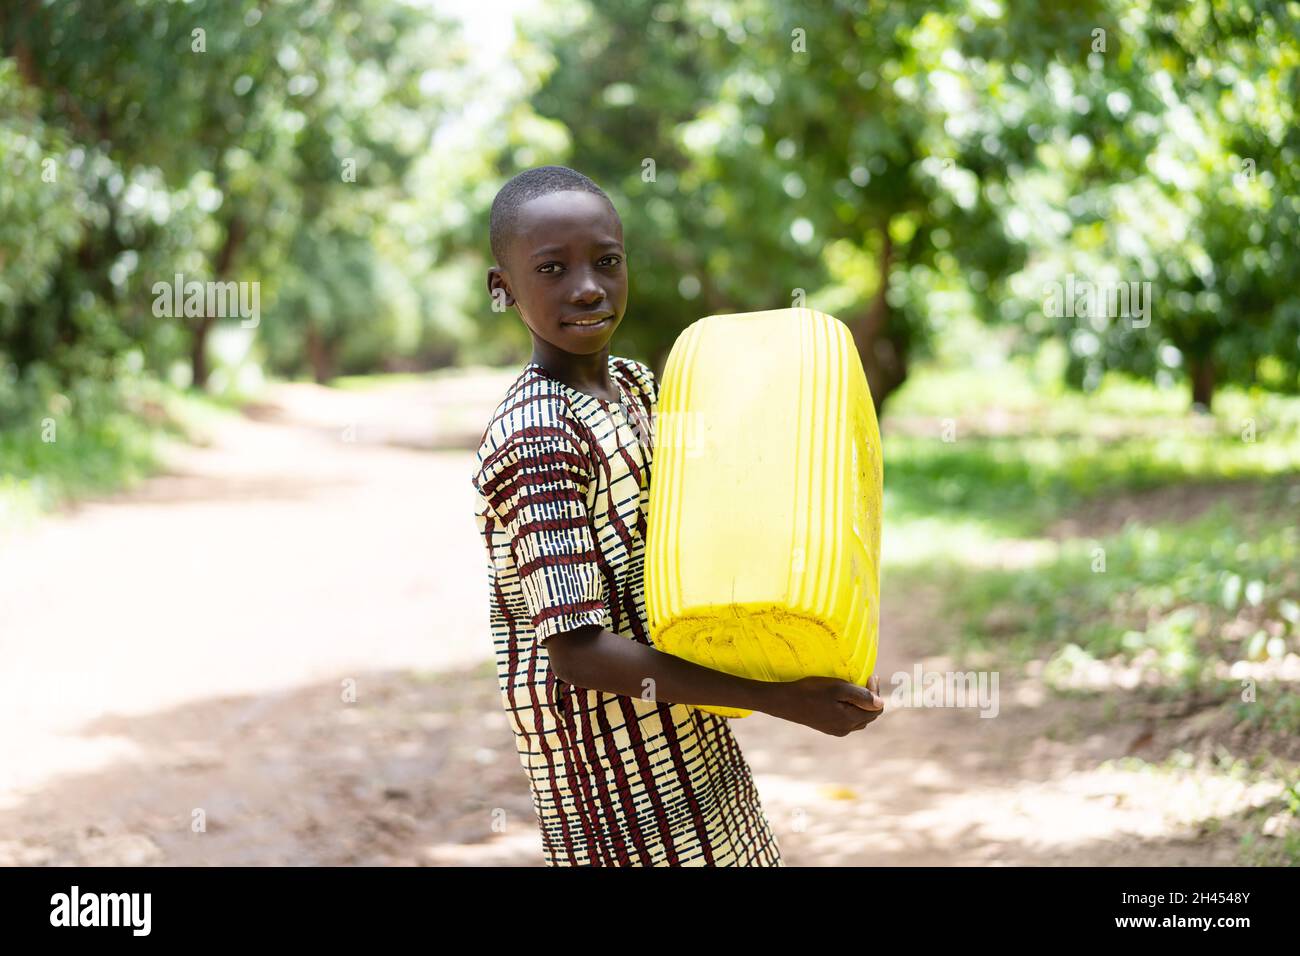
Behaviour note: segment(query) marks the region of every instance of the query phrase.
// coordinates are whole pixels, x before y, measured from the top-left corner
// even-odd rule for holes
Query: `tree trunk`
[[[217,317],[213,316],[204,316],[199,318],[193,328],[191,348],[192,387],[202,389],[206,387],[210,370],[208,365],[206,352],[208,335]],[[231,270],[237,253],[246,235],[246,227],[243,220],[238,214],[228,221],[226,238],[214,262],[214,281],[224,281]]]
[[[893,258],[892,242],[887,222],[882,230],[882,244],[879,260],[880,281],[878,291],[867,311],[857,320],[849,324],[870,388],[878,417],[887,397],[905,382],[908,373],[906,342],[890,327],[891,310],[886,297]]]
[[[1188,372],[1191,379],[1192,395],[1192,402],[1195,409],[1207,412],[1211,410],[1213,394],[1215,389],[1215,371],[1212,358],[1208,355],[1200,357],[1188,356]]]
[[[309,323],[307,327],[306,346],[309,361],[313,371],[313,378],[317,384],[326,385],[332,379],[334,365],[332,351],[314,323]]]
[[[205,316],[198,318],[193,328],[191,339],[191,358],[192,378],[191,387],[202,390],[206,387],[210,371],[206,355],[208,334],[215,321],[214,317]]]

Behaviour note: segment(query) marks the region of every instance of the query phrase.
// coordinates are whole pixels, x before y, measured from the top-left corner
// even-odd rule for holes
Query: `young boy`
[[[484,432],[472,481],[479,494],[478,524],[489,557],[490,614],[501,694],[529,780],[547,865],[785,865],[748,768],[726,719],[690,705],[710,704],[759,710],[840,736],[867,725],[884,710],[875,677],[867,688],[824,676],[779,683],[738,678],[655,650],[648,631],[642,581],[657,385],[644,363],[610,355],[610,340],[623,319],[629,291],[621,220],[606,194],[586,176],[562,166],[546,166],[522,172],[503,187],[492,205],[490,231],[495,267],[488,270],[488,292],[504,307],[514,306],[533,337],[533,359],[509,388]]]

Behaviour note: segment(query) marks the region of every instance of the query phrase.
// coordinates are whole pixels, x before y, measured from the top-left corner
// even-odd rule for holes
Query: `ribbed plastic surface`
[[[864,685],[875,667],[879,610],[879,567],[883,468],[878,425],[865,375],[848,327],[834,317],[807,308],[703,317],[676,340],[660,381],[646,547],[645,583],[651,640],[662,650],[718,670],[755,679],[788,681],[807,676],[833,676]],[[746,717],[753,711],[705,705],[701,709],[731,717]]]

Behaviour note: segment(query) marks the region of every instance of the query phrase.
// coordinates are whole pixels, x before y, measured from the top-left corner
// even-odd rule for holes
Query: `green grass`
[[[1018,658],[1050,655],[1051,675],[1063,679],[1096,660],[1117,656],[1129,660],[1139,657],[1179,688],[1188,689],[1214,679],[1215,662],[1278,660],[1300,646],[1300,528],[1276,520],[1278,515],[1300,511],[1300,479],[1264,485],[1251,512],[1223,504],[1195,521],[1152,526],[1134,521],[1116,534],[1096,539],[1071,539],[1059,546],[1053,559],[1014,569],[949,569],[949,611],[957,614],[965,641],[981,649],[1000,642]]]
[[[1036,382],[1028,363],[1010,363],[984,372],[922,369],[887,407],[884,425],[885,487],[884,559],[891,570],[926,569],[935,563],[981,552],[1009,539],[1037,537],[1052,522],[1091,499],[1117,493],[1167,487],[1173,484],[1257,480],[1300,472],[1300,399],[1227,389],[1218,397],[1214,417],[1188,414],[1185,394],[1110,375],[1093,395],[1083,395]]]
[[[0,530],[26,524],[44,513],[78,499],[131,487],[157,469],[163,444],[169,440],[186,439],[229,408],[229,403],[173,388],[151,379],[139,378],[117,383],[81,386],[70,396],[56,393],[40,410],[30,410],[0,431]]]
[[[1183,420],[1189,418],[1189,396],[1185,384],[1164,389],[1120,373],[1107,373],[1096,390],[1086,393],[1064,387],[1056,365],[1022,357],[980,367],[919,367],[887,405],[887,417],[960,417],[996,409],[1009,413],[1031,413],[1035,418],[1036,432],[1087,431],[1090,423],[1100,418],[1119,417],[1126,420],[1172,418]],[[1264,390],[1227,387],[1215,393],[1213,419],[1236,425],[1243,418],[1255,417],[1262,436],[1270,427],[1294,436],[1300,428],[1300,399]]]
[[[1252,701],[1239,700],[1235,705],[1236,716],[1240,720],[1269,732],[1281,734],[1300,734],[1300,694],[1296,694],[1293,689],[1274,686],[1258,687],[1256,699]]]
[[[1251,829],[1243,835],[1241,848],[1244,864],[1260,866],[1300,866],[1300,776],[1291,779],[1280,798],[1263,807],[1259,808],[1249,815]],[[1266,834],[1264,830],[1270,819],[1285,821],[1288,825],[1283,833]]]

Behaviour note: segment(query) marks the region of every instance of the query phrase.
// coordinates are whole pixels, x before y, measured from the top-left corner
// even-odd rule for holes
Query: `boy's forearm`
[[[692,705],[710,705],[768,712],[776,684],[740,677],[699,665],[606,630],[590,635],[564,635],[562,639],[573,642],[567,649],[565,680],[576,686],[634,697],[651,697],[662,702]]]

